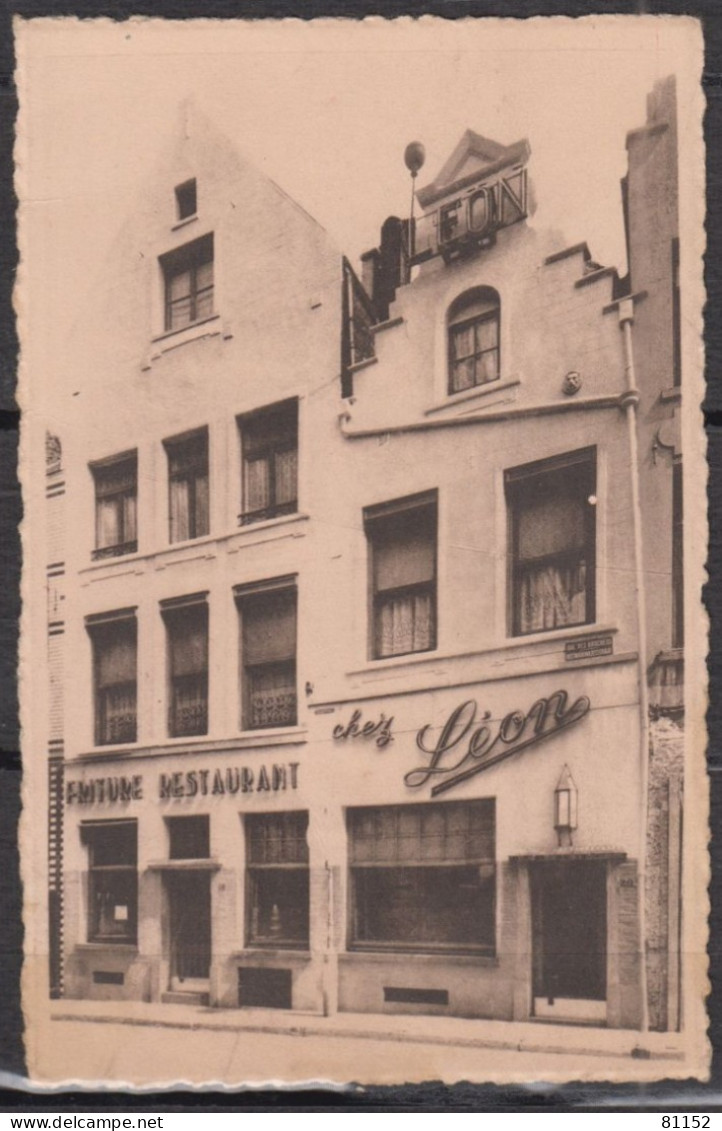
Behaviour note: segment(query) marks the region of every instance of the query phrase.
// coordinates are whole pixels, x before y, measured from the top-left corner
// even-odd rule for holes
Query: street
[[[143,1085],[184,1082],[197,1085],[223,1081],[229,1084],[295,1083],[313,1081],[398,1084],[442,1079],[447,1082],[513,1082],[577,1080],[647,1080],[680,1076],[684,1069],[681,1060],[656,1058],[649,1060],[620,1056],[544,1052],[456,1045],[343,1037],[182,1028],[133,1024],[54,1020],[34,1032],[36,1081],[131,1082]],[[285,1066],[282,1079],[276,1071],[277,1064]]]

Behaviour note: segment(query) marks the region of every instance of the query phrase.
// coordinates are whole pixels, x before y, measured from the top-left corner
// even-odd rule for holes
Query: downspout
[[[639,462],[637,436],[637,414],[639,398],[636,382],[632,336],[632,326],[634,319],[633,298],[625,298],[619,304],[619,320],[623,338],[624,361],[626,389],[622,401],[626,416],[629,444],[633,526],[638,649],[640,809],[640,833],[638,857],[638,911],[641,959],[641,1032],[647,1034],[649,1027],[646,921],[646,877],[649,757],[649,720],[646,663],[646,615],[639,473]]]

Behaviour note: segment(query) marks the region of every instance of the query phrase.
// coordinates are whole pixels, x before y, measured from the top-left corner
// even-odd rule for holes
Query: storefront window
[[[110,821],[86,822],[81,828],[81,834],[88,850],[88,941],[134,943],[137,936],[137,821]]]
[[[488,799],[473,802],[352,809],[348,814],[352,912],[350,946],[361,949],[445,950],[495,952],[495,802]]]
[[[245,821],[247,848],[248,897],[248,946],[309,947],[309,873],[307,840],[308,814],[304,812],[281,813],[249,815]]]

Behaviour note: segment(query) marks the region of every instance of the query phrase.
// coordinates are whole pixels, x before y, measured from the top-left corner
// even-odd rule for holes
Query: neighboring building
[[[468,131],[435,180],[416,194],[422,214],[415,224],[389,219],[357,278],[312,219],[193,118],[114,248],[112,278],[94,290],[77,331],[77,367],[48,465],[51,848],[51,983],[55,995],[320,1011],[405,1012],[525,1020],[533,1017],[630,1027],[676,1027],[679,1020],[679,891],[681,760],[681,496],[675,423],[680,381],[675,332],[676,162],[673,85],[655,90],[647,127],[630,135],[625,198],[631,278],[594,263],[585,244],[570,247],[528,225],[528,143],[503,146]]]

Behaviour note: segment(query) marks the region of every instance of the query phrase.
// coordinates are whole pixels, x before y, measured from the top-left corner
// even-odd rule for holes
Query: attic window
[[[197,198],[196,179],[191,179],[179,185],[175,188],[175,192],[178,220],[183,220],[191,217],[195,215],[197,211]]]

